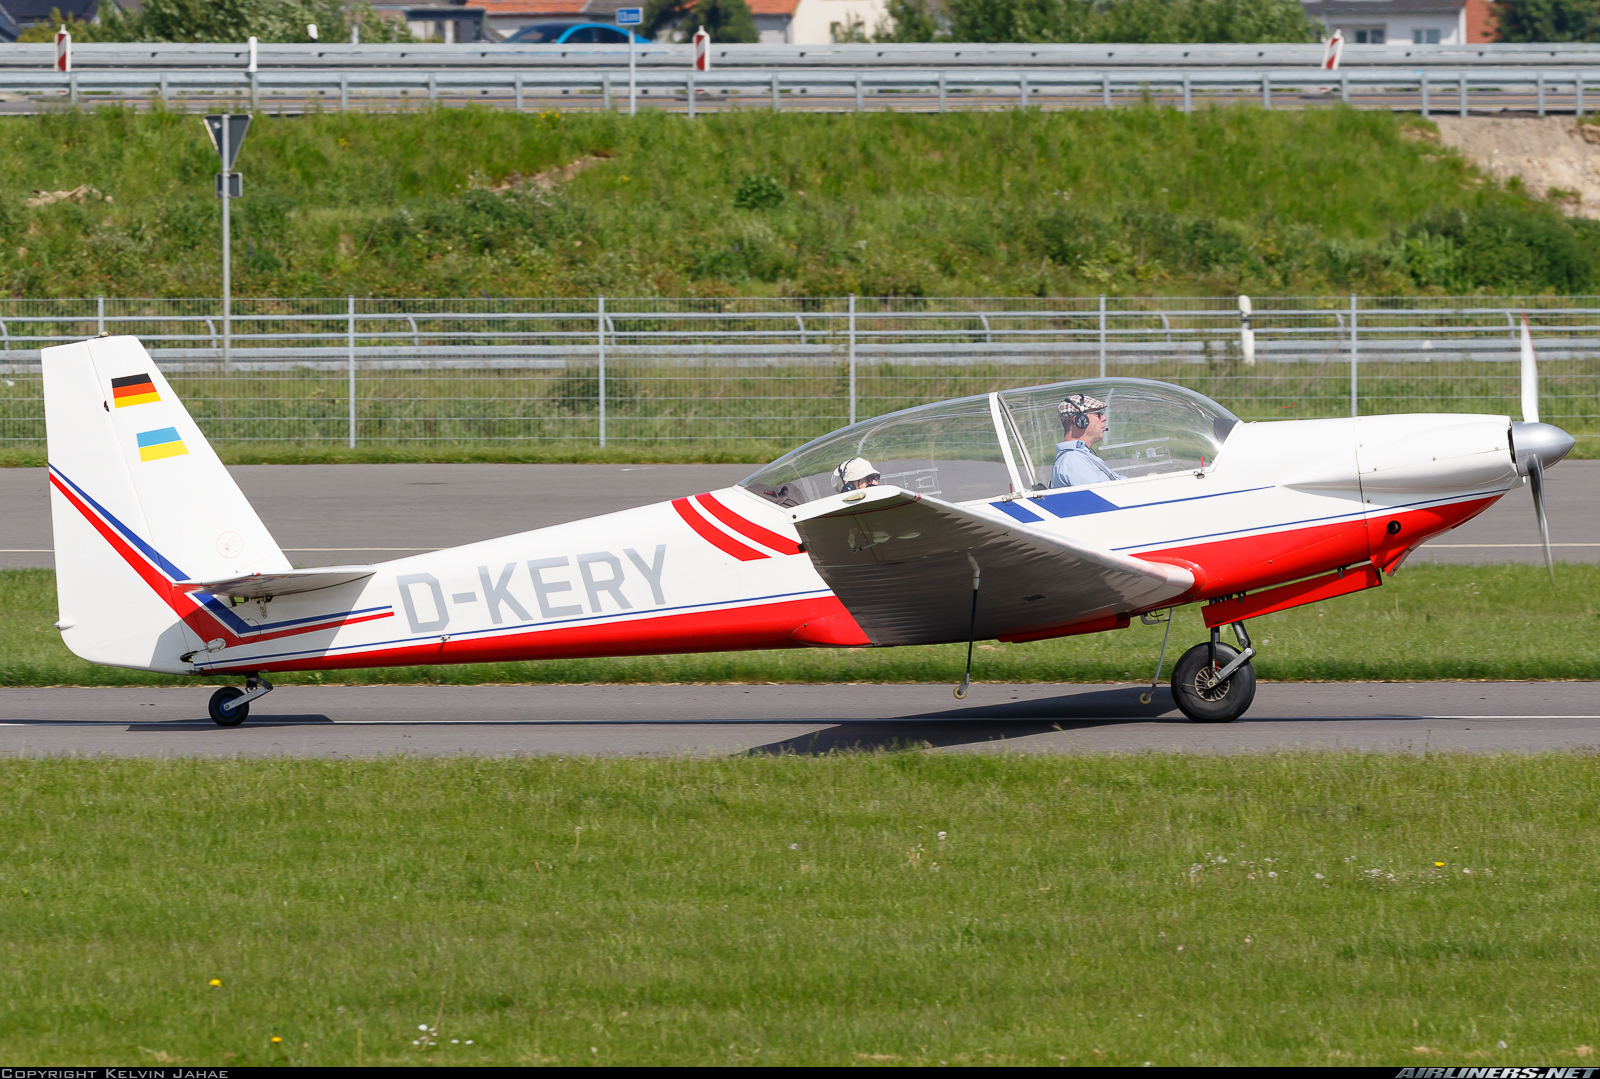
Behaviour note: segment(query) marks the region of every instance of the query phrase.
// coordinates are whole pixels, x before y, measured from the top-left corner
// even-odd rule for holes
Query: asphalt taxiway
[[[755,470],[753,465],[613,465],[398,464],[394,465],[253,465],[229,469],[295,566],[364,564],[496,537],[728,486]],[[1423,546],[1412,560],[1470,563],[1542,561],[1539,537],[1529,494],[1524,487],[1509,494],[1477,518]],[[1555,557],[1560,561],[1600,562],[1600,461],[1564,461],[1548,472],[1548,512]],[[10,511],[0,516],[0,567],[54,567],[46,476],[44,469],[0,469],[0,503]]]
[[[1523,752],[1600,748],[1600,683],[1562,683],[1262,684],[1250,713],[1231,724],[1193,724],[1175,710],[1164,687],[1149,706],[1138,702],[1143,687],[1122,685],[976,685],[965,702],[953,701],[950,686],[837,685],[361,687],[283,687],[257,702],[242,727],[219,729],[207,718],[204,688],[0,688],[0,755],[235,756],[371,757],[393,755],[635,755],[773,753],[916,747],[948,752],[1041,752],[1170,751],[1220,753],[1301,749],[1419,753],[1432,751]]]

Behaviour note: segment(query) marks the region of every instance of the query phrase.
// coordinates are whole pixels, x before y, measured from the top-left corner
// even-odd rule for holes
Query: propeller
[[[1512,423],[1512,445],[1518,471],[1527,476],[1540,533],[1545,562],[1553,589],[1555,585],[1554,565],[1544,499],[1544,468],[1560,461],[1576,445],[1573,436],[1553,425],[1541,423],[1539,412],[1537,362],[1528,319],[1524,310],[1522,322],[1521,349],[1521,408],[1523,421]]]

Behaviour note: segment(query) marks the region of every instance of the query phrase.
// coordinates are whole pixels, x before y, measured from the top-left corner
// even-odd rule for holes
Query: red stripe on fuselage
[[[1138,552],[1136,556],[1158,562],[1167,557],[1190,561],[1202,568],[1206,577],[1203,589],[1188,598],[1206,600],[1291,581],[1368,560],[1383,553],[1377,543],[1391,519],[1401,521],[1401,531],[1393,537],[1399,549],[1414,545],[1470,520],[1502,496],[1496,495],[1446,505],[1375,513],[1371,516],[1228,539]]]
[[[718,501],[708,492],[694,497],[711,515],[728,527],[750,539],[787,555],[800,554],[800,547],[796,542],[747,520],[730,510]]]
[[[69,500],[124,560],[191,630],[203,641],[220,638],[230,647],[245,643],[270,640],[393,616],[391,611],[354,618],[341,618],[311,626],[294,628],[269,634],[241,637],[203,608],[191,593],[178,589],[139,552],[53,474],[49,478],[52,485]]]
[[[701,537],[724,552],[742,561],[752,561],[772,557],[738,542],[714,527],[693,509],[685,497],[672,500],[672,506],[684,521]]]
[[[239,660],[231,665],[208,667],[208,672],[275,671],[361,668],[415,664],[498,662],[808,647],[791,636],[798,626],[831,618],[851,619],[840,600],[831,595],[750,606],[631,619],[586,626],[561,627],[482,638],[458,638],[373,651],[297,658],[280,662]]]

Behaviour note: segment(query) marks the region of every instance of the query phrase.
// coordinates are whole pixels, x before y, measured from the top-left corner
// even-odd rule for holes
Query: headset
[[[1089,425],[1089,412],[1081,411],[1072,412],[1072,423],[1079,431],[1086,430]],[[1081,407],[1084,403],[1084,395],[1078,393],[1076,404]],[[1071,403],[1073,397],[1067,397],[1066,402]],[[1091,411],[1101,411],[1099,408]]]

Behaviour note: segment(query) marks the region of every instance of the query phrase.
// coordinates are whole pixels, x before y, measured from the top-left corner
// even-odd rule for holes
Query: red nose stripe
[[[672,501],[672,506],[689,526],[704,539],[726,553],[742,561],[760,560],[771,556],[755,550],[733,539],[711,525],[692,508],[687,498],[679,498]]]
[[[724,506],[708,493],[695,496],[695,500],[714,517],[725,525],[748,538],[787,555],[800,554],[800,548],[795,542],[745,519]]]

